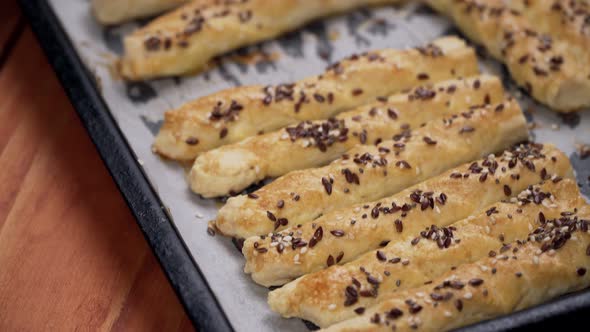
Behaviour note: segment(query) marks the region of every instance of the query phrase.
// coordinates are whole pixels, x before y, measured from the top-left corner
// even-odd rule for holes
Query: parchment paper
[[[111,75],[111,62],[121,51],[121,37],[145,22],[137,22],[114,28],[104,28],[95,23],[90,11],[89,0],[49,0],[82,58],[99,81],[102,94],[115,118],[161,198],[169,209],[175,224],[235,329],[239,331],[307,331],[305,324],[299,319],[283,319],[270,311],[266,303],[267,289],[256,285],[243,272],[243,258],[229,240],[218,236],[212,237],[207,234],[207,222],[215,217],[219,202],[200,199],[188,190],[184,168],[172,162],[165,162],[151,152],[151,145],[166,110],[198,97],[226,88],[243,84],[272,84],[292,81],[322,72],[328,64],[348,55],[372,49],[391,47],[398,48],[421,45],[441,35],[455,33],[449,22],[424,7],[414,4],[404,6],[362,10],[316,22],[274,41],[268,42],[237,52],[238,56],[250,52],[269,54],[269,59],[250,64],[234,61],[235,57],[224,57],[220,65],[208,73],[188,78],[165,79],[139,83],[126,83]],[[517,91],[502,66],[482,58],[482,69],[505,77],[506,86],[521,99],[529,121],[538,127],[531,132],[537,141],[554,143],[569,155],[577,171],[577,178],[583,192],[589,194],[590,158],[583,160],[575,153],[575,143],[590,143],[590,112],[577,113],[564,118],[533,103]]]

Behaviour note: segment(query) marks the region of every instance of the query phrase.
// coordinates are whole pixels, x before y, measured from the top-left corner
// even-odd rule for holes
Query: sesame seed
[[[420,80],[428,80],[430,78],[428,74],[424,73],[420,73],[417,75],[417,79]]]
[[[276,216],[271,212],[270,211],[266,211],[268,219],[269,219],[274,222],[275,221],[277,220]]]
[[[329,267],[333,265],[334,265],[335,261],[333,256],[331,255],[329,255],[326,262],[326,265]]]
[[[380,283],[378,279],[371,275],[368,275],[367,278],[367,282],[374,285],[378,285]]]
[[[507,196],[511,196],[512,192],[511,188],[507,185],[504,185],[503,190],[504,190],[504,194]]]
[[[470,280],[469,279],[469,284],[474,287],[477,287],[483,284],[484,280],[479,278],[474,278]]]
[[[437,143],[438,142],[434,140],[429,137],[425,136],[423,138],[424,142],[425,142],[429,145],[436,145]]]
[[[475,128],[470,126],[465,126],[461,128],[459,132],[460,134],[469,133],[475,131]]]
[[[400,219],[396,219],[394,223],[396,228],[396,230],[399,234],[400,233],[403,231],[403,223]],[[590,252],[590,248],[589,246],[588,252]],[[589,255],[590,257],[590,254]]]
[[[330,233],[336,237],[341,237],[345,235],[345,232],[342,230],[337,230],[339,229],[330,231]]]
[[[226,137],[228,133],[228,131],[227,127],[223,127],[220,132],[219,137],[222,139]]]
[[[332,191],[332,185],[330,181],[326,178],[324,177],[323,176],[321,181],[323,186],[325,190],[328,195],[331,195]]]
[[[185,143],[189,145],[195,145],[199,144],[199,139],[196,138],[191,136],[186,139]]]
[[[398,117],[398,115],[395,109],[390,108],[387,110],[388,114],[388,115],[391,119],[396,120]]]

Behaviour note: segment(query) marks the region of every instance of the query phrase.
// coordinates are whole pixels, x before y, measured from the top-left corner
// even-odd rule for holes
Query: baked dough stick
[[[196,100],[166,113],[163,125],[154,143],[155,151],[171,159],[192,160],[200,153],[227,144],[234,143],[248,137],[275,130],[301,121],[325,119],[358,106],[373,102],[376,98],[400,92],[422,84],[479,74],[474,50],[465,45],[464,41],[452,36],[436,40],[423,48],[404,50],[383,50],[351,57],[330,67],[324,74],[293,83],[274,86],[246,86],[222,91]]]
[[[505,2],[512,9],[516,10],[527,18],[532,25],[541,32],[563,40],[569,43],[570,48],[574,48],[574,50],[578,56],[587,57],[589,56],[587,49],[590,43],[590,26],[585,21],[590,14],[590,6],[582,0],[518,0]]]
[[[192,73],[204,69],[213,57],[245,46],[276,37],[286,32],[296,29],[317,18],[351,10],[363,6],[393,4],[401,2],[400,0],[292,0],[275,1],[261,0],[228,1],[201,0],[192,2],[156,19],[146,26],[137,30],[124,39],[125,54],[122,59],[121,70],[124,77],[135,80]]]
[[[231,197],[223,208],[219,211],[216,224],[222,234],[238,237],[261,235],[311,221],[328,212],[357,203],[367,202],[391,195],[463,163],[504,149],[527,138],[527,133],[525,120],[516,102],[507,100],[503,103],[469,110],[454,118],[431,121],[423,127],[383,142],[376,146],[370,145],[358,146],[325,167],[291,172],[250,195]]]
[[[529,22],[526,17],[508,9],[501,0],[484,1],[480,0],[429,0],[430,5],[453,19],[460,29],[470,38],[484,45],[494,57],[505,63],[515,81],[536,99],[559,111],[568,112],[590,105],[590,84],[588,62],[588,55],[582,56],[575,50],[580,48],[568,39],[553,38],[537,29],[535,22]]]
[[[390,294],[388,299],[368,309],[360,317],[341,322],[323,331],[392,331],[395,324],[395,331],[446,331],[534,306],[564,294],[576,291],[590,286],[590,275],[587,271],[590,267],[590,235],[587,231],[590,224],[590,208],[586,205],[575,214],[571,211],[563,211],[564,216],[557,219],[549,219],[532,231],[529,239],[513,242],[510,250],[493,257],[485,257],[474,263],[461,265],[436,279],[430,284],[404,291]]]
[[[92,0],[92,6],[96,19],[102,24],[109,25],[119,24],[134,19],[148,17],[152,16],[181,5],[189,1],[187,0]]]
[[[403,191],[391,197],[373,203],[361,204],[327,214],[311,223],[291,228],[264,238],[254,237],[246,240],[242,250],[246,258],[246,270],[256,282],[266,286],[283,284],[300,276],[326,268],[331,255],[335,263],[346,263],[371,250],[377,249],[385,243],[413,235],[431,225],[444,226],[464,218],[477,211],[512,194],[516,194],[531,185],[540,182],[542,177],[563,176],[571,177],[572,170],[568,159],[563,153],[551,146],[540,148],[534,145],[518,146],[501,156],[466,164]],[[316,233],[323,233],[322,239],[310,248],[309,243]],[[490,167],[496,170],[494,174],[490,174]],[[290,244],[295,243],[295,250]],[[283,243],[280,249],[278,243]],[[508,189],[504,191],[505,184]]]
[[[581,206],[586,202],[581,197],[575,182],[569,179],[557,183],[549,182],[541,186],[532,186],[519,195],[515,202],[503,202],[492,204],[473,216],[450,225],[433,225],[426,227],[418,227],[425,224],[420,220],[417,224],[412,224],[411,229],[423,230],[408,237],[408,233],[403,241],[394,241],[384,248],[366,253],[357,259],[342,266],[335,266],[300,278],[269,294],[269,303],[272,309],[286,317],[300,317],[323,327],[357,316],[357,312],[377,303],[393,292],[420,286],[461,264],[473,262],[488,255],[497,255],[496,249],[504,244],[525,238],[530,231],[529,227],[539,226],[536,222],[540,213],[548,219],[560,217],[560,212]],[[506,247],[502,253],[510,249]]]
[[[251,137],[238,143],[221,147],[207,152],[199,156],[194,163],[189,179],[193,191],[205,197],[222,196],[241,191],[250,185],[269,177],[277,177],[296,170],[322,166],[339,157],[357,144],[371,144],[389,139],[412,128],[416,128],[429,121],[450,116],[467,109],[471,106],[503,102],[503,88],[499,79],[492,76],[478,76],[469,79],[445,81],[438,84],[418,87],[406,93],[395,95],[341,114],[337,118],[303,122],[272,133]],[[433,95],[435,98],[412,98],[417,95]]]

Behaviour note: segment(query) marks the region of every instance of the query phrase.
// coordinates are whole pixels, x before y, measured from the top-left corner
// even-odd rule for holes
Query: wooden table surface
[[[15,0],[4,0],[0,6],[0,305],[0,331],[35,331],[106,330],[161,331],[192,330],[191,324],[102,162],[16,5]]]

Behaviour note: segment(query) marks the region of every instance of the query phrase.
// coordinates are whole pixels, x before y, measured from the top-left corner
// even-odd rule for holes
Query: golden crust
[[[299,121],[325,119],[358,106],[372,102],[378,97],[390,95],[420,85],[454,78],[477,75],[479,71],[474,50],[466,45],[464,41],[453,36],[436,40],[424,48],[401,50],[382,50],[348,58],[332,66],[322,75],[305,79],[294,83],[267,87],[259,86],[247,86],[226,90],[198,99],[166,113],[163,125],[154,143],[154,151],[166,157],[179,160],[193,160],[200,153],[265,132],[273,131]]]
[[[359,146],[349,151],[341,158],[324,167],[291,172],[255,192],[259,199],[242,196],[233,197],[219,210],[216,225],[223,235],[246,237],[265,234],[311,221],[328,212],[357,203],[371,201],[396,193],[407,187],[441,173],[460,164],[504,149],[527,138],[526,122],[516,101],[507,101],[501,104],[482,106],[464,112],[456,118],[433,121],[418,129],[375,146]],[[277,209],[277,202],[282,200],[285,205]],[[433,145],[431,141],[439,142]]]
[[[277,177],[296,170],[322,166],[339,157],[347,151],[359,144],[371,144],[388,139],[430,121],[449,117],[473,106],[501,102],[504,98],[503,88],[499,79],[492,76],[476,76],[468,79],[444,81],[437,84],[418,87],[406,93],[395,95],[341,114],[334,119],[303,122],[272,133],[252,137],[235,144],[227,145],[200,155],[196,160],[190,173],[189,180],[193,191],[205,197],[221,196],[240,191],[252,184],[270,177]],[[433,98],[414,98],[415,95],[433,95]]]
[[[110,25],[119,24],[133,19],[149,17],[179,6],[189,1],[190,0],[92,0],[92,4],[93,12],[96,18],[101,24]]]
[[[446,331],[534,306],[564,294],[576,291],[590,286],[590,273],[586,273],[590,266],[590,257],[587,253],[590,246],[590,234],[586,231],[590,222],[590,207],[586,205],[573,215],[571,210],[562,211],[567,214],[558,221],[547,219],[544,224],[537,223],[535,231],[539,233],[511,244],[511,250],[493,257],[483,258],[474,263],[461,265],[436,279],[430,284],[408,290],[389,294],[387,299],[368,309],[360,317],[341,322],[324,330],[332,332],[339,331],[391,331],[394,324],[397,331]]]
[[[289,228],[269,238],[252,237],[246,240],[242,251],[246,259],[245,271],[252,274],[254,281],[263,285],[278,285],[283,284],[300,276],[326,268],[329,256],[337,257],[343,254],[341,258],[334,262],[344,264],[369,251],[379,248],[383,241],[394,241],[415,234],[429,225],[445,226],[506,197],[504,185],[508,186],[511,194],[517,194],[528,186],[542,181],[541,171],[545,177],[553,175],[572,177],[571,166],[567,157],[553,146],[544,146],[542,151],[531,145],[516,148],[510,152],[520,157],[506,159],[510,154],[477,163],[478,167],[487,168],[481,165],[497,162],[498,168],[494,175],[473,173],[471,162],[451,170],[405,190],[387,199],[371,203],[361,204],[333,212],[300,227]],[[292,233],[291,240],[300,238],[308,243],[320,226],[324,237],[312,249],[308,246],[293,248],[288,246],[280,253],[270,244]],[[391,213],[383,213],[375,206],[391,207],[394,201],[398,207],[411,206],[417,197],[422,202],[422,195],[415,195],[416,191],[433,192],[433,205],[423,209],[419,208]],[[523,157],[529,155],[533,156],[531,162],[535,171],[531,171]],[[341,230],[346,236],[339,237],[329,233],[333,230]],[[442,192],[447,196],[444,204],[439,203]],[[268,248],[268,252],[260,255],[259,248]],[[469,174],[469,178],[460,178],[461,174]],[[507,169],[506,173],[501,171],[503,166]],[[423,201],[430,203],[429,198]]]
[[[527,236],[541,212],[546,219],[559,218],[562,211],[570,211],[585,204],[575,181],[568,179],[555,183],[551,180],[541,185],[531,186],[511,201],[504,201],[495,203],[470,216],[447,227],[446,218],[441,224],[437,218],[434,228],[418,219],[414,220],[406,219],[411,225],[412,230],[422,230],[421,234],[405,235],[403,241],[393,241],[384,248],[369,252],[351,262],[341,266],[334,266],[319,272],[304,276],[274,291],[269,294],[269,304],[272,309],[287,317],[300,317],[310,321],[321,327],[326,327],[340,321],[356,317],[356,311],[361,310],[381,301],[392,293],[420,286],[461,264],[470,263],[489,255],[503,254],[507,248],[498,253],[494,251],[505,243],[510,243]],[[409,263],[405,266],[401,261],[394,264],[398,260]],[[375,288],[375,279],[379,282]]]
[[[285,0],[278,1],[258,0],[223,1],[215,0],[191,1],[192,2],[158,18],[146,26],[136,31],[124,40],[125,53],[121,65],[122,75],[129,79],[136,80],[167,76],[182,75],[204,69],[213,57],[241,47],[272,38],[299,27],[312,20],[367,5],[379,5],[396,3],[400,0]]]
[[[511,9],[518,11],[528,19],[537,30],[544,34],[548,34],[553,36],[568,43],[570,49],[577,57],[588,58],[589,55],[587,49],[590,44],[590,27],[585,21],[590,13],[590,6],[587,2],[578,0],[516,0],[507,2]]]
[[[428,0],[431,6],[453,19],[460,29],[470,38],[486,47],[492,55],[506,64],[515,81],[536,99],[557,110],[565,112],[577,110],[590,105],[590,72],[587,65],[590,58],[587,51],[590,31],[583,23],[589,12],[586,4],[564,0],[560,1],[538,0],[533,1],[471,0]],[[562,9],[554,9],[554,3],[559,3]]]

